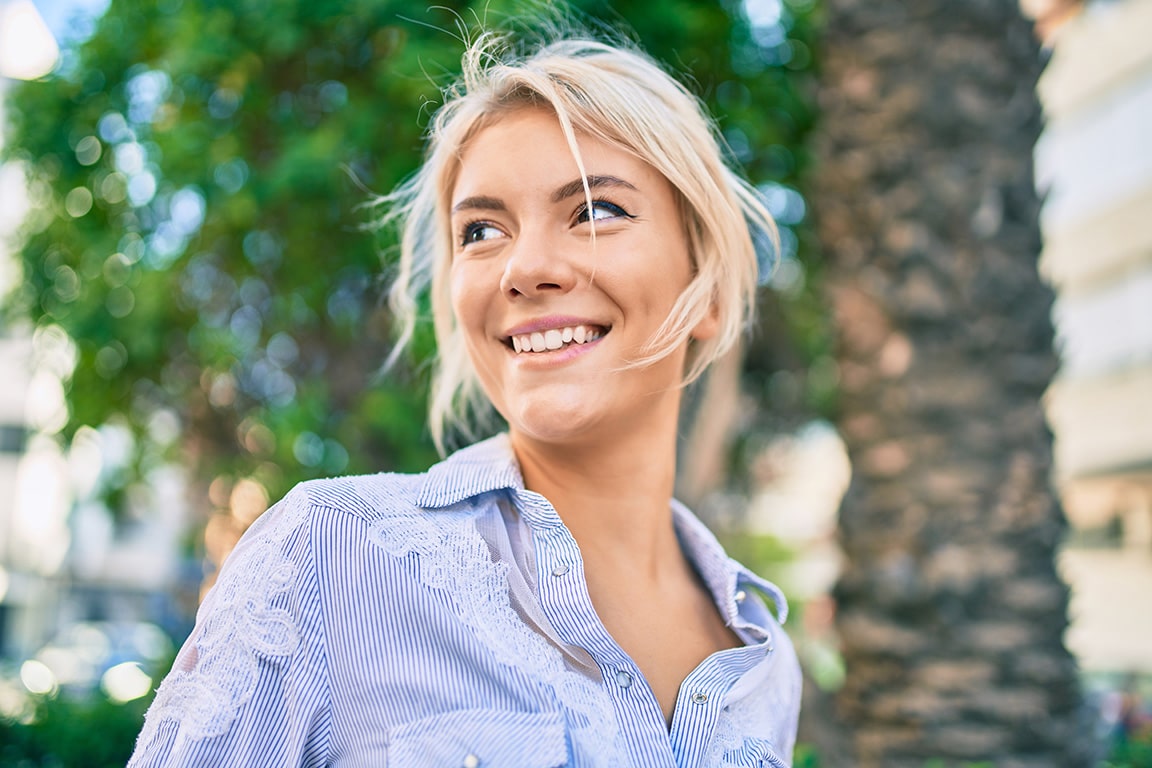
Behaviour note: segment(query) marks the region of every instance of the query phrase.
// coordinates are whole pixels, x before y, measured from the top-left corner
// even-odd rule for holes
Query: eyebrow
[[[586,178],[589,190],[604,187],[622,187],[633,190],[637,190],[635,186],[625,180],[612,176],[604,176],[590,175]],[[558,188],[551,196],[551,202],[557,203],[574,196],[584,194],[584,180],[577,179]]]
[[[452,212],[456,213],[465,210],[479,210],[502,211],[506,210],[506,205],[501,199],[488,196],[470,196],[453,205]],[[606,187],[620,187],[636,191],[636,186],[625,180],[611,175],[588,175],[586,179],[589,190]],[[584,180],[576,179],[561,186],[553,192],[550,199],[552,203],[557,203],[574,196],[584,194]]]
[[[472,196],[464,199],[455,204],[452,209],[453,214],[465,210],[485,210],[500,211],[507,210],[503,201],[497,198],[486,196]]]

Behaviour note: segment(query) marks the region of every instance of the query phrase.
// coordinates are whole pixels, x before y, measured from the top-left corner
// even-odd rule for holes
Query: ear
[[[691,331],[690,336],[694,341],[706,341],[716,336],[719,331],[720,327],[719,309],[714,300],[710,305],[707,313],[696,325]]]

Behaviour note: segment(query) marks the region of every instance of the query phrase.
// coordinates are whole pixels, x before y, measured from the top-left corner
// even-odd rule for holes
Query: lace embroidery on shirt
[[[179,655],[150,708],[138,743],[146,745],[164,720],[179,721],[181,732],[192,740],[223,735],[252,695],[258,682],[260,658],[285,658],[294,652],[299,642],[298,630],[290,612],[274,605],[278,597],[292,589],[297,567],[285,553],[285,543],[302,522],[306,509],[285,504],[280,510],[269,512],[268,527],[257,536],[241,543],[242,550],[234,552],[220,578],[202,607],[198,629]]]
[[[744,701],[735,709],[726,709],[719,717],[704,764],[734,768],[788,768],[776,752],[777,746],[767,739],[758,736],[762,733],[764,724],[772,721],[772,706],[774,697],[758,696],[752,701]]]
[[[704,764],[734,768],[788,768],[788,764],[779,756],[790,750],[790,744],[774,743],[773,738],[785,738],[782,733],[765,734],[765,724],[778,722],[778,713],[798,708],[799,680],[778,681],[758,687],[755,693],[742,699],[737,705],[725,709],[720,715]],[[798,667],[778,660],[774,663],[776,675],[788,673],[791,678],[799,675]],[[779,642],[774,653],[791,654],[790,647]]]
[[[525,623],[512,605],[508,585],[509,563],[493,560],[487,543],[474,524],[475,517],[465,522],[458,511],[421,513],[387,517],[373,523],[371,538],[392,556],[399,558],[414,554],[419,558],[420,577],[425,586],[444,591],[453,597],[457,614],[490,650],[498,661],[510,667],[523,669],[549,685],[567,712],[576,717],[568,723],[601,745],[609,734],[617,733],[611,699],[592,680],[568,667],[560,651]],[[615,743],[612,754],[603,755],[604,765],[626,765],[620,745]]]

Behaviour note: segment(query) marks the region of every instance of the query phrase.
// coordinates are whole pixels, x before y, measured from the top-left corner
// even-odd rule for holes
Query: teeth
[[[597,328],[580,325],[525,334],[510,337],[514,351],[518,353],[551,351],[560,349],[571,343],[582,344],[591,342],[600,338],[602,334]]]

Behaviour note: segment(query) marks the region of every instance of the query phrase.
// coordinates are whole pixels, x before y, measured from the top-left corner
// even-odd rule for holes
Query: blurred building
[[[51,646],[51,658],[67,666],[68,650],[52,639],[90,637],[96,626],[145,638],[157,623],[175,637],[183,637],[192,605],[173,603],[172,594],[194,597],[200,578],[197,561],[183,544],[187,513],[182,476],[177,468],[160,468],[131,489],[115,514],[101,498],[108,477],[125,461],[127,430],[105,425],[98,429],[82,427],[66,446],[54,437],[67,420],[63,386],[75,361],[72,343],[59,328],[0,327],[0,670]],[[5,92],[13,79],[36,79],[51,71],[59,51],[52,32],[29,0],[0,0],[0,126],[3,122]],[[20,269],[7,249],[30,206],[23,170],[14,160],[0,167],[0,298],[21,279]],[[54,7],[62,25],[67,21],[67,6],[93,2],[69,0]],[[66,675],[46,662],[45,669],[63,684]]]
[[[44,483],[45,457],[40,450],[31,450],[28,417],[29,395],[33,386],[33,345],[29,330],[0,326],[0,660],[19,657],[30,652],[52,628],[51,612],[58,601],[54,574],[61,561],[60,548],[68,545],[60,506],[49,501],[34,509],[28,506],[29,484],[37,480]],[[9,291],[18,275],[5,248],[27,209],[22,172],[15,164],[0,165],[0,297]],[[4,117],[3,104],[9,79],[35,73],[16,41],[26,36],[29,5],[0,0],[0,126]],[[48,477],[42,491],[47,498],[62,486],[62,476]],[[55,58],[55,43],[48,52]]]
[[[1068,643],[1088,673],[1152,672],[1152,477],[1152,44],[1152,0],[1118,0],[1085,3],[1077,15],[1052,30],[1050,61],[1038,86],[1048,122],[1035,151],[1038,187],[1046,196],[1041,221],[1045,243],[1040,268],[1058,293],[1054,313],[1063,365],[1048,394],[1047,409],[1055,435],[1056,479],[1072,529],[1060,565],[1073,590]]]
[[[15,568],[13,564],[16,534],[16,489],[20,460],[24,452],[27,432],[24,417],[24,403],[28,380],[27,343],[23,340],[0,336],[0,416],[0,657],[5,656],[13,642],[14,627],[24,618],[21,614],[26,600],[29,584]]]

